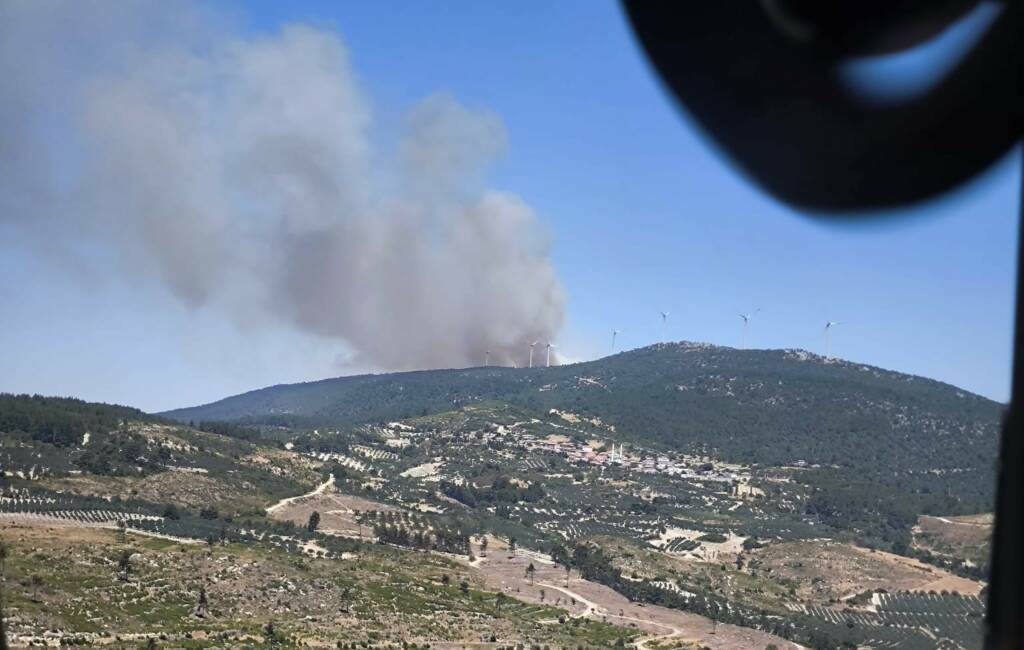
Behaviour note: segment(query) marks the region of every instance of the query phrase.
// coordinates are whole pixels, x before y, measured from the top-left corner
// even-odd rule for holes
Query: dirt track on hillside
[[[395,511],[394,507],[362,497],[338,493],[333,490],[333,477],[311,492],[282,500],[267,509],[267,514],[269,518],[291,522],[300,526],[306,525],[312,512],[317,511],[320,515],[319,531],[328,534],[369,539],[373,534],[372,528],[365,525],[360,526],[356,519],[356,512],[377,511]]]
[[[656,640],[673,640],[693,642],[717,650],[762,650],[769,644],[774,644],[781,649],[797,649],[801,646],[775,636],[747,628],[715,623],[711,620],[694,614],[659,606],[634,603],[608,587],[581,579],[574,573],[566,584],[566,572],[539,554],[523,552],[511,557],[507,550],[495,548],[493,543],[484,558],[478,546],[473,549],[478,558],[472,565],[478,572],[489,589],[504,592],[520,600],[551,605],[564,609],[573,616],[585,616],[615,625],[633,626],[649,635],[640,642],[643,649]],[[532,580],[526,577],[526,569],[532,562],[536,571]]]

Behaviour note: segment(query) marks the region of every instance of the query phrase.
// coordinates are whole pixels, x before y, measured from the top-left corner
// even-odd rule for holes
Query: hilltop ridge
[[[995,458],[1000,420],[1004,405],[938,381],[818,355],[802,350],[741,350],[701,343],[677,342],[639,348],[589,362],[546,368],[521,369],[490,367],[353,376],[265,388],[200,406],[160,414],[180,421],[225,420],[307,427],[345,427],[405,419],[456,410],[475,404],[492,402],[508,404],[544,420],[554,411],[574,413],[582,419],[579,426],[622,442],[650,445],[681,452],[712,455],[728,462],[781,466],[799,464],[833,468],[826,480],[837,480],[840,472],[850,481],[872,480],[895,490],[929,490],[928,475],[949,475],[953,494],[986,504],[991,498],[990,470]]]
[[[453,617],[440,628],[416,632],[436,640],[463,633],[448,625],[472,604],[505,627],[537,628],[516,618],[514,603],[491,605],[515,580],[515,598],[587,616],[563,596],[592,598],[594,627],[556,626],[543,633],[593,639],[596,648],[636,634],[627,622],[655,614],[717,642],[733,623],[736,635],[769,634],[757,648],[789,639],[805,647],[934,647],[937,638],[966,650],[980,646],[980,613],[987,567],[996,444],[1002,405],[939,382],[795,350],[743,350],[693,343],[669,343],[625,352],[591,362],[533,370],[492,367],[357,376],[271,387],[175,413],[186,425],[121,407],[22,395],[0,400],[1,516],[9,527],[115,528],[119,520],[138,537],[159,536],[146,566],[177,566],[162,545],[217,546],[227,575],[261,552],[278,572],[329,558],[317,571],[364,563],[360,579],[414,584]],[[277,596],[236,585],[210,592],[234,621],[272,607]],[[333,587],[310,585],[293,615],[275,614],[291,632],[311,638],[324,632],[319,614],[308,608]],[[337,606],[371,619],[394,603],[376,588],[352,588]],[[77,567],[54,570],[34,556],[18,573],[46,571],[47,581],[66,583]],[[150,603],[179,603],[195,598],[174,593],[150,596]],[[66,620],[89,596],[81,592],[61,615]],[[397,627],[373,634],[404,639],[410,630]],[[351,630],[352,618],[333,620],[332,630]],[[543,557],[561,566],[535,569],[529,563]],[[373,568],[385,555],[394,561],[384,573]],[[440,563],[424,575],[422,555]],[[411,601],[394,614],[400,617],[421,606]],[[36,597],[25,591],[16,602],[27,607]],[[184,574],[161,571],[180,584]],[[24,635],[39,623],[26,618]]]
[[[463,381],[468,388],[475,381],[480,392],[514,391],[547,379],[564,380],[568,373],[584,376],[619,370],[632,364],[643,364],[662,354],[667,361],[673,354],[696,353],[705,355],[697,364],[717,363],[738,370],[742,362],[752,363],[747,369],[758,372],[771,371],[765,364],[774,361],[808,362],[835,369],[837,378],[846,370],[853,369],[881,376],[953,389],[956,394],[996,404],[991,400],[936,380],[835,358],[829,358],[801,349],[744,350],[704,343],[681,341],[669,343],[660,343],[617,353],[596,360],[549,367],[517,368],[498,366],[418,370],[387,373],[369,373],[263,387],[204,404],[168,410],[156,414],[180,421],[207,419],[225,420],[287,414],[309,417],[322,416],[329,421],[333,416],[348,419],[329,408],[345,398],[346,392],[367,384],[378,386],[392,382]],[[826,371],[817,375],[824,380],[830,374]]]

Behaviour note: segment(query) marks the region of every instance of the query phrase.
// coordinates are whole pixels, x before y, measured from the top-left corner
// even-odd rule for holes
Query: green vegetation
[[[264,543],[218,543],[215,547],[168,544],[161,540],[131,538],[125,546],[109,531],[82,529],[56,539],[46,530],[25,529],[16,533],[5,529],[3,538],[11,544],[5,597],[12,638],[41,634],[39,624],[62,630],[67,644],[124,648],[144,647],[150,637],[161,647],[207,648],[220,647],[289,647],[349,643],[356,647],[400,645],[409,641],[425,647],[432,641],[479,637],[481,625],[510,646],[527,641],[559,647],[605,648],[635,635],[628,630],[582,619],[563,626],[541,625],[542,621],[557,619],[561,611],[504,597],[500,611],[495,612],[495,594],[483,590],[464,569],[442,557],[361,544],[357,559],[344,561],[305,556]]]
[[[148,415],[137,409],[121,406],[86,402],[75,398],[45,397],[38,395],[19,395],[0,393],[0,432],[6,432],[14,436],[24,435],[34,441],[47,443],[57,447],[65,447],[79,443],[87,431],[94,434],[111,432],[121,427],[125,421],[160,421],[156,417]]]
[[[740,599],[727,599],[704,592],[673,591],[648,580],[628,580],[600,547],[585,544],[575,546],[570,554],[564,549],[557,549],[555,557],[561,562],[578,570],[583,577],[608,586],[634,600],[697,613],[718,621],[764,630],[806,646],[823,650],[879,645],[923,650],[936,647],[981,648],[981,623],[984,607],[981,599],[954,594],[918,593],[881,594],[881,604],[876,613],[848,609],[844,611],[818,606],[807,607],[799,613],[783,610],[773,611],[753,606]]]
[[[261,439],[262,435],[259,428],[246,426],[237,423],[229,422],[205,421],[200,423],[195,428],[202,431],[239,439],[242,440],[255,441]]]
[[[346,426],[415,417],[491,401],[513,405],[538,418],[548,418],[550,408],[568,409],[584,418],[596,418],[614,428],[614,438],[692,453],[710,453],[726,461],[767,466],[805,465],[823,467],[796,477],[819,495],[810,510],[824,523],[849,530],[888,548],[902,549],[908,542],[908,524],[917,514],[991,511],[994,486],[992,472],[1002,405],[939,382],[795,351],[734,349],[692,344],[669,344],[648,347],[581,364],[539,369],[483,368],[357,376],[266,388],[205,405],[163,414],[178,419],[211,418],[253,421],[284,411],[306,419],[309,426]]]
[[[522,502],[535,502],[540,500],[546,495],[538,483],[532,483],[525,487],[514,484],[508,476],[500,476],[494,479],[489,488],[483,489],[453,483],[446,481],[441,482],[440,489],[444,494],[468,506],[473,508],[483,505],[508,504]]]
[[[792,351],[744,351],[674,343],[643,349],[584,364],[546,369],[483,368],[359,377],[271,388],[173,414],[179,424],[120,407],[25,396],[0,398],[0,511],[16,522],[50,520],[77,535],[107,535],[101,558],[85,543],[73,551],[90,559],[79,566],[47,563],[58,547],[17,562],[18,620],[81,633],[90,644],[117,622],[98,617],[80,601],[111,589],[128,612],[126,630],[164,630],[174,647],[295,645],[303,640],[333,641],[317,629],[362,630],[349,644],[482,638],[480,622],[499,639],[610,648],[633,637],[630,631],[572,618],[545,606],[554,599],[545,563],[526,562],[519,550],[548,551],[565,570],[610,587],[636,602],[658,604],[761,630],[813,647],[925,647],[929,640],[975,648],[978,599],[940,593],[919,602],[907,595],[878,610],[877,563],[869,580],[828,584],[830,561],[860,569],[860,557],[882,557],[854,545],[912,556],[976,579],[986,575],[986,534],[971,523],[918,526],[921,514],[945,517],[989,510],[999,405],[939,383]],[[469,559],[478,570],[489,562],[510,561],[523,588],[548,587],[534,607],[484,589],[479,574],[447,558]],[[22,549],[41,544],[17,523],[3,537]],[[939,576],[919,567],[899,578],[929,584]],[[57,586],[70,580],[86,585],[65,603]],[[814,566],[802,564],[812,550],[822,550]],[[334,482],[300,498],[330,477]]]

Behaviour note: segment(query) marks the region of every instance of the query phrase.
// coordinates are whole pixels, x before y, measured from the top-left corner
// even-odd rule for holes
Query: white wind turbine
[[[546,345],[546,367],[550,367],[550,355],[551,349],[557,347],[549,341]]]
[[[831,332],[834,327],[843,324],[843,322],[837,321],[826,321],[824,330],[825,346],[825,358],[831,358],[830,350],[831,346]]]
[[[760,310],[758,307],[753,313],[747,314],[739,314],[739,316],[743,321],[741,345],[741,349],[746,349],[747,333],[749,323]]]
[[[535,346],[539,343],[539,340],[535,340],[535,341],[529,344],[529,363],[528,368],[532,368],[533,355]]]
[[[660,312],[662,319],[662,343],[666,343],[666,334],[667,318],[670,312],[663,311]]]
[[[616,337],[620,332],[621,331],[616,329],[612,331],[611,351],[614,355],[615,349]]]
[[[487,367],[489,366],[489,359],[491,352],[489,349],[485,351],[485,361],[484,366]]]

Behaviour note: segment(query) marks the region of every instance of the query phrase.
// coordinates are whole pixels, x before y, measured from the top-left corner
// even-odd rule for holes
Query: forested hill
[[[93,403],[73,398],[0,393],[0,432],[23,432],[35,440],[63,447],[78,443],[86,432],[99,433],[118,429],[125,421],[159,421],[159,419],[132,407],[100,403]]]
[[[204,405],[166,412],[161,415],[183,421],[220,420],[291,420],[311,425],[332,426],[393,420],[448,410],[478,401],[500,401],[522,407],[542,418],[553,408],[600,420],[614,427],[615,437],[688,449],[708,449],[729,460],[781,465],[802,460],[812,464],[903,469],[938,472],[991,467],[1003,405],[937,381],[820,356],[798,350],[741,350],[686,342],[655,345],[584,363],[547,368],[520,369],[496,367],[355,376],[265,388]]]

